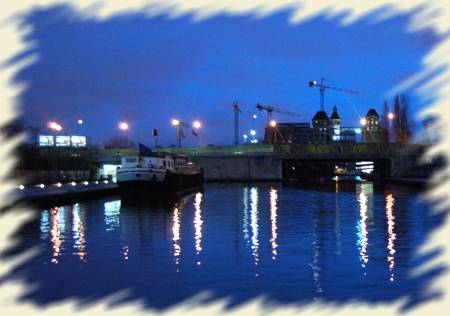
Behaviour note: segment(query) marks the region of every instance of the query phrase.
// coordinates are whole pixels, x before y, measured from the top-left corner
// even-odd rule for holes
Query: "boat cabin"
[[[122,157],[122,168],[150,168],[171,169],[169,170],[175,169],[175,161],[170,156],[158,157],[144,157],[142,156],[138,157]]]

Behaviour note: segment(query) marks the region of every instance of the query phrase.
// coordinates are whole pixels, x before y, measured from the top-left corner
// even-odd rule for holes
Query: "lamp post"
[[[277,142],[277,122],[275,120],[271,120],[270,122],[270,126],[273,130],[274,136],[274,144],[278,143]]]
[[[84,123],[85,122],[81,119],[78,119],[77,124],[77,134],[79,134],[79,131],[81,127]]]
[[[199,138],[199,142],[201,146],[202,141],[201,140],[201,133],[199,136],[198,131],[201,127],[202,127],[202,125],[200,121],[196,120],[192,123],[193,134]],[[197,131],[193,131],[196,130],[197,130]]]
[[[388,134],[389,140],[388,138],[389,144],[392,140],[392,122],[394,118],[394,114],[391,112],[389,112],[387,116],[389,121],[389,126]]]
[[[181,124],[180,120],[176,119],[172,119],[171,122],[171,124],[175,127],[176,131],[177,139],[177,146],[180,147],[181,147]]]
[[[57,147],[59,147],[56,141],[57,139],[57,134],[63,129],[61,124],[58,123],[54,121],[50,121],[47,125],[49,129],[53,131],[55,139],[56,152],[56,156],[55,167],[57,174],[56,181],[59,182],[60,182],[60,174],[58,161],[60,157],[59,148]],[[47,183],[49,179],[48,174],[47,173]]]
[[[366,118],[362,118],[361,117],[360,122],[363,127],[362,132],[362,142],[365,142],[365,138],[366,132],[365,134],[366,129],[366,125],[367,123]]]
[[[129,124],[125,121],[122,121],[118,123],[118,128],[125,133],[127,143],[126,146],[128,147],[130,144],[129,134],[128,132],[130,128]]]

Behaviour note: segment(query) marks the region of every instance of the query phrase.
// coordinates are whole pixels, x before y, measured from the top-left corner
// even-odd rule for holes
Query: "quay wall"
[[[282,165],[281,160],[272,156],[212,156],[204,157],[198,156],[196,157],[192,157],[193,162],[199,165],[203,170],[205,181],[272,181],[270,180],[278,181],[282,179]]]

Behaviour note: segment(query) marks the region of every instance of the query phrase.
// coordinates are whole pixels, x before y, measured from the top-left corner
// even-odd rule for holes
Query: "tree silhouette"
[[[135,147],[135,146],[134,142],[130,141],[128,137],[122,136],[115,136],[110,139],[104,143],[104,148],[107,149],[120,149],[131,148]]]
[[[410,141],[412,135],[411,126],[411,122],[409,118],[410,113],[409,100],[407,96],[403,94],[397,94],[394,98],[394,127],[396,138],[396,142],[401,143],[406,143]]]

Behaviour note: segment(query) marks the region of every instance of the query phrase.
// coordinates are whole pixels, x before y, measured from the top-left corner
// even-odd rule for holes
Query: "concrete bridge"
[[[418,165],[418,159],[427,149],[426,145],[406,144],[349,143],[333,143],[331,144],[292,144],[270,145],[222,146],[189,147],[181,148],[157,148],[153,151],[175,153],[188,155],[204,169],[205,180],[228,180],[232,181],[247,180],[280,180],[284,178],[301,178],[314,172],[330,173],[329,167],[337,163],[363,161],[372,161],[375,167],[374,172],[382,178],[399,178],[404,176]],[[122,156],[136,155],[137,151],[133,149],[111,149],[92,152],[88,155],[90,161],[97,164],[119,164]]]

